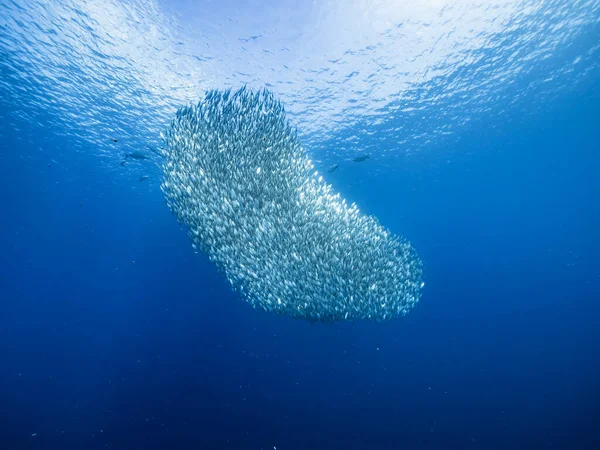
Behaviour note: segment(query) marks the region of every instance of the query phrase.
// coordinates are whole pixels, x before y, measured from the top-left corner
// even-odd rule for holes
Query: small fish
[[[375,320],[382,321],[405,315],[421,299],[422,263],[410,243],[391,234],[374,218],[360,211],[354,203],[350,204],[325,181],[318,172],[339,170],[339,164],[346,166],[352,161],[361,162],[370,158],[368,148],[358,149],[338,159],[341,163],[325,166],[326,162],[316,162],[323,170],[318,171],[301,144],[296,131],[289,123],[283,106],[269,90],[248,91],[244,89],[236,91],[211,90],[195,105],[180,108],[157,144],[148,143],[152,148],[124,147],[120,154],[137,149],[150,157],[150,162],[159,162],[154,148],[159,148],[166,159],[162,165],[162,182],[158,180],[153,170],[139,166],[133,174],[153,174],[152,184],[159,183],[167,204],[179,223],[187,229],[193,251],[205,253],[209,260],[214,261],[235,291],[254,307],[312,322]],[[263,449],[280,450],[273,442]]]
[[[115,143],[119,142],[118,141],[117,139],[111,138],[111,141]]]
[[[136,160],[145,160],[150,159],[148,155],[140,151],[134,151],[131,153],[125,153],[125,159],[121,162],[121,166],[125,166],[124,165],[128,158],[130,158]]]
[[[149,175],[142,175],[140,176],[138,181],[141,182],[147,180],[149,177]]]
[[[125,159],[130,158],[138,160],[142,160],[149,159],[149,156],[146,154],[142,152],[138,151],[133,151],[133,152],[128,154],[127,152],[125,155]]]

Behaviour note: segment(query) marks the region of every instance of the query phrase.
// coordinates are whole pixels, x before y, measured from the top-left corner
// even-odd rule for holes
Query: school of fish
[[[181,108],[163,135],[165,157],[161,187],[169,207],[180,222],[186,226],[194,249],[205,252],[225,276],[235,291],[255,307],[313,322],[326,322],[366,319],[381,321],[404,315],[419,301],[422,287],[422,262],[409,242],[385,229],[374,217],[361,213],[355,204],[347,204],[320,176],[300,143],[295,129],[290,126],[282,105],[269,90],[253,91],[244,87],[238,90],[212,90],[196,105]]]

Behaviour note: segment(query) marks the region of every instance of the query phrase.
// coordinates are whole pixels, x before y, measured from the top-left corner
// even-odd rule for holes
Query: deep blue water
[[[523,95],[518,106],[490,102],[489,111],[479,115],[475,125],[456,129],[451,136],[424,144],[425,151],[402,153],[378,168],[377,156],[363,165],[346,165],[328,178],[337,189],[392,230],[409,238],[424,261],[426,285],[422,300],[406,317],[385,323],[310,324],[256,310],[240,300],[204,255],[194,255],[185,233],[171,215],[158,188],[159,170],[150,167],[123,173],[116,163],[109,171],[92,143],[55,129],[56,111],[41,108],[33,120],[25,120],[20,105],[7,96],[0,100],[0,190],[3,194],[0,230],[0,449],[308,449],[600,449],[600,351],[600,134],[600,73],[597,58],[585,77],[548,98]],[[140,170],[152,173],[149,182],[137,182]],[[568,86],[574,74],[564,74],[560,82]],[[587,42],[598,53],[593,32]],[[12,81],[3,65],[3,83]],[[101,121],[121,120],[108,114]]]

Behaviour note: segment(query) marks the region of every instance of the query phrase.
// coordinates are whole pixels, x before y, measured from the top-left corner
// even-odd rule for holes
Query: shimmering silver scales
[[[241,88],[238,92],[210,90],[197,105],[180,109],[164,135],[165,147],[164,179],[161,186],[169,206],[180,222],[187,226],[194,248],[204,252],[223,271],[233,288],[255,307],[310,321],[325,322],[362,319],[385,320],[405,314],[419,299],[422,286],[422,264],[409,242],[393,235],[378,223],[376,218],[360,213],[355,204],[349,205],[318,175],[287,120],[282,104],[267,90],[255,92]]]

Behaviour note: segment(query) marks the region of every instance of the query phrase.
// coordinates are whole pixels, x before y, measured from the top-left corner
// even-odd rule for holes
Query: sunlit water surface
[[[489,116],[502,116],[523,105],[523,98],[528,98],[525,114],[535,114],[536,97],[547,99],[571,88],[598,65],[599,43],[589,37],[598,33],[599,1],[521,0],[375,1],[248,1],[131,1],[101,0],[22,1],[0,1],[0,95],[11,107],[15,117],[35,123],[41,113],[53,118],[40,124],[58,135],[71,135],[87,149],[91,143],[110,168],[117,169],[124,152],[159,145],[159,134],[180,105],[196,101],[207,88],[270,87],[282,100],[310,153],[318,161],[328,164],[366,152],[384,160],[408,152],[420,152]],[[120,140],[119,146],[112,145],[111,137]]]

